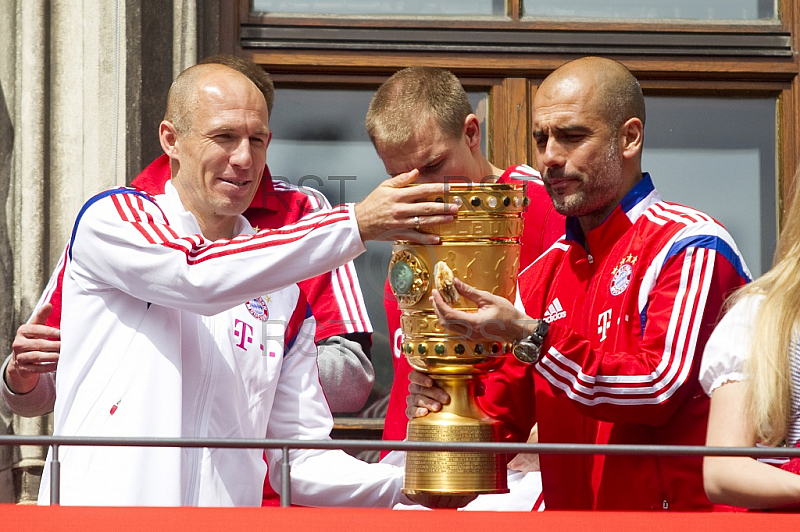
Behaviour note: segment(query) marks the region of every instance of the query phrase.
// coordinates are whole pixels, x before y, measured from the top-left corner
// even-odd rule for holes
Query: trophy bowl
[[[515,297],[522,226],[521,214],[526,206],[524,184],[455,183],[446,194],[428,200],[462,204],[453,223],[431,227],[427,232],[440,235],[440,243],[436,245],[417,244],[407,241],[395,241],[389,269],[390,286],[401,308],[402,350],[412,368],[431,376],[450,396],[452,400],[439,411],[408,422],[407,441],[462,442],[495,442],[499,440],[500,423],[488,417],[474,400],[478,376],[501,367],[512,346],[501,339],[487,335],[476,341],[470,341],[443,328],[439,323],[429,299],[433,287],[446,292],[447,286],[436,286],[439,278],[456,277],[473,286],[513,301]],[[409,451],[406,458],[406,472],[403,492],[416,502],[429,507],[461,507],[482,493],[507,493],[505,455],[465,452]],[[448,304],[464,311],[478,310],[475,304],[454,292],[454,298]]]

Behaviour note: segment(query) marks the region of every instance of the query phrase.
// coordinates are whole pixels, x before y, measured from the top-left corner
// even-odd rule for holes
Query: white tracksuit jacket
[[[331,270],[364,251],[351,207],[320,213],[279,230],[254,232],[242,216],[234,239],[211,242],[203,239],[195,217],[183,208],[175,188],[168,182],[165,194],[154,198],[132,189],[117,189],[100,194],[85,204],[73,230],[63,288],[62,351],[58,371],[54,434],[76,436],[326,439],[333,422],[319,383],[315,356],[314,321],[295,282]],[[245,450],[61,446],[61,504],[87,505],[202,506],[260,505],[265,468],[261,450]],[[391,506],[401,499],[402,469],[360,462],[341,451],[292,451],[293,503],[307,505]],[[272,485],[279,486],[281,452],[267,451]],[[45,467],[39,498],[41,504],[49,503],[49,464]]]

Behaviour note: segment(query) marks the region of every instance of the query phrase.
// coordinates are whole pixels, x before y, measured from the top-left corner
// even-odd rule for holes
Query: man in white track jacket
[[[439,184],[400,189],[415,178],[411,173],[386,182],[360,204],[317,213],[283,229],[255,232],[241,215],[251,201],[260,180],[270,136],[266,103],[255,85],[241,73],[222,65],[199,65],[182,72],[171,88],[166,116],[159,129],[161,144],[171,161],[172,177],[163,195],[153,196],[128,188],[110,190],[90,199],[77,218],[69,246],[63,286],[62,341],[54,424],[54,435],[99,436],[323,439],[328,435],[332,419],[320,388],[314,355],[314,324],[295,282],[328,271],[363,252],[363,242],[391,229],[410,229],[451,220],[447,205],[413,202],[443,189]],[[260,450],[97,447],[61,447],[61,504],[87,505],[259,505],[264,472]],[[340,451],[292,451],[293,500],[300,504],[391,506],[399,500],[400,472],[390,467],[364,464]],[[280,479],[279,453],[269,452],[268,457],[273,485]],[[50,480],[46,466],[40,493],[40,504],[49,502]]]

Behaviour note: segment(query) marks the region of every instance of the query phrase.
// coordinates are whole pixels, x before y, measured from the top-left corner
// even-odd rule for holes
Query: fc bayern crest
[[[610,292],[612,296],[617,296],[621,294],[627,289],[630,284],[633,268],[637,261],[637,257],[630,254],[621,260],[617,267],[612,270],[612,278],[610,286]]]
[[[626,263],[617,268],[613,275],[610,287],[610,292],[613,296],[617,296],[624,292],[628,287],[630,283],[632,271],[632,266]]]
[[[258,297],[244,304],[245,305],[250,314],[259,320],[264,322],[268,320],[269,314],[267,303],[263,297]]]

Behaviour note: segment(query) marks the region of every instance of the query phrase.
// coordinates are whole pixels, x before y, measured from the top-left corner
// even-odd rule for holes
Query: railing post
[[[59,449],[59,445],[54,443],[51,447],[52,451],[52,455],[50,467],[50,505],[60,505],[60,472]]]
[[[282,449],[282,461],[281,490],[280,501],[281,507],[291,507],[291,466],[289,460],[289,448],[284,446]]]

